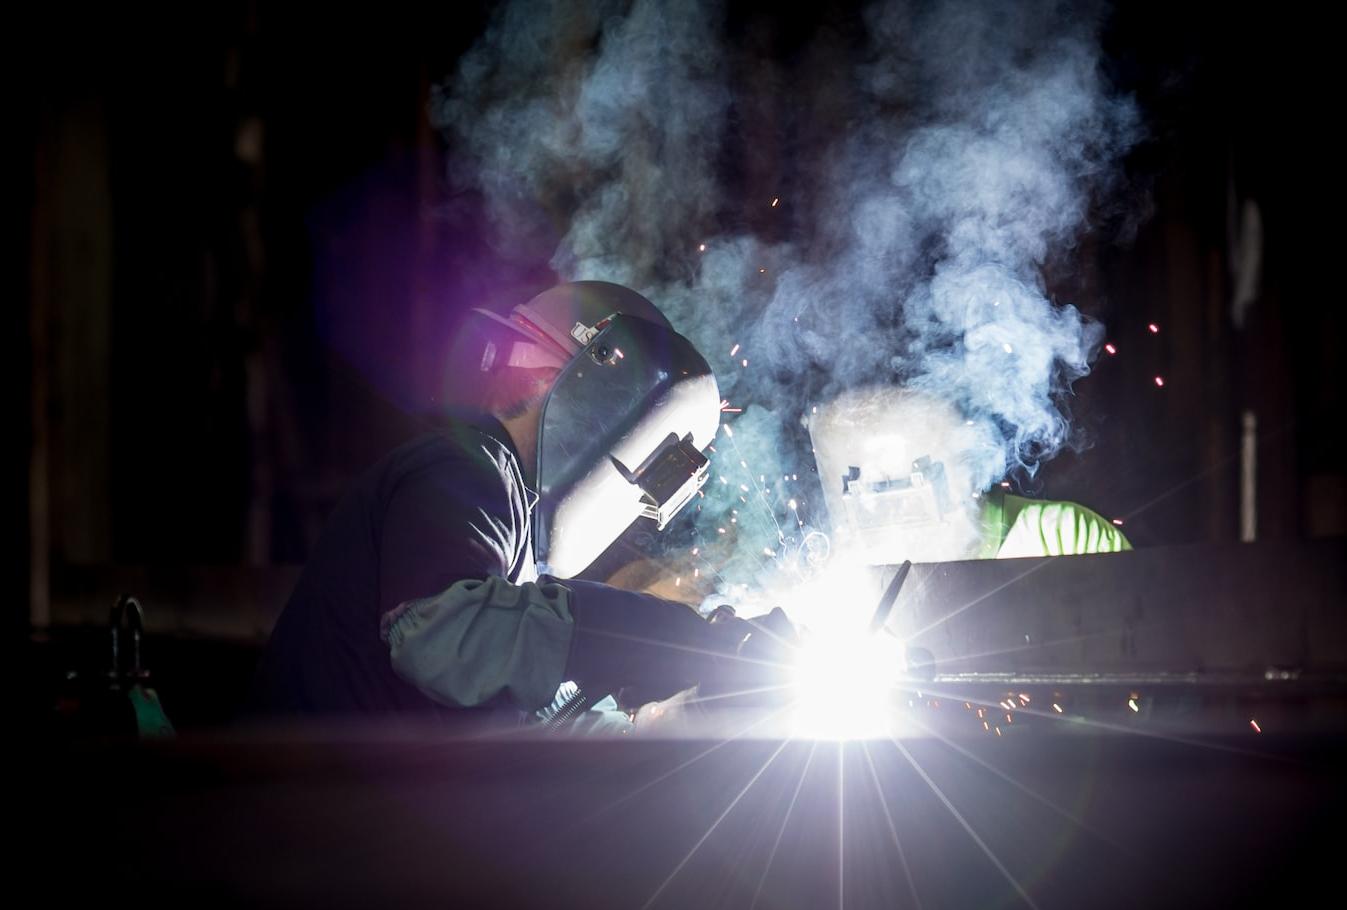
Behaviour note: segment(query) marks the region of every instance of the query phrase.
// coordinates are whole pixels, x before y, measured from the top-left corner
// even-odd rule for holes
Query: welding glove
[[[749,619],[740,619],[731,607],[722,605],[712,612],[708,622],[717,637],[719,656],[709,673],[700,680],[699,692],[702,698],[720,701],[726,706],[738,707],[778,703],[785,699],[798,638],[795,628],[780,608],[775,608],[767,614]]]
[[[718,658],[733,645],[694,610],[683,604],[590,581],[545,579],[570,590],[569,605],[574,624],[564,678],[574,680],[590,694],[615,693],[624,688],[638,690],[642,701],[662,700],[695,685],[712,672]]]
[[[544,579],[567,587],[574,627],[564,676],[591,693],[615,693],[624,688],[636,693],[634,697],[623,696],[623,702],[636,703],[666,699],[684,689],[700,685],[701,691],[728,694],[784,684],[787,653],[793,646],[795,631],[781,610],[747,621],[720,610],[715,621],[708,621],[684,604],[588,581]]]

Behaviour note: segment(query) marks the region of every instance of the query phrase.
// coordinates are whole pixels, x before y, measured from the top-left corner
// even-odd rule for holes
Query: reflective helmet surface
[[[555,286],[512,310],[507,318],[517,331],[554,352],[563,366],[542,406],[537,445],[538,505],[535,514],[535,553],[540,572],[566,578],[581,572],[639,517],[650,517],[662,528],[694,495],[706,478],[707,461],[701,452],[712,440],[719,424],[719,390],[708,363],[688,340],[677,333],[656,306],[635,291],[608,282],[584,281]]]

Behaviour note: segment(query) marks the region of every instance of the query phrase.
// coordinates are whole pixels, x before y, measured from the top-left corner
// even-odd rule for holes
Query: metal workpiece
[[[1268,683],[1298,679],[1330,682],[1347,677],[1347,544],[1333,540],[1307,543],[1275,542],[1145,549],[1115,554],[914,565],[884,629],[914,648],[924,649],[933,657],[935,676],[948,680],[1004,674],[1011,678],[1041,678],[1086,685],[1105,680],[1209,683],[1234,681]],[[894,567],[883,571],[885,583],[899,571]]]

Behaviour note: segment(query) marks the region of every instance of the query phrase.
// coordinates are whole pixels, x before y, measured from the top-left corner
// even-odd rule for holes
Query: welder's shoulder
[[[448,501],[461,502],[464,506],[492,511],[509,508],[517,495],[514,489],[517,471],[513,467],[513,457],[502,443],[473,427],[458,427],[425,434],[406,443],[385,457],[377,472],[377,499],[385,503],[412,494],[440,502]]]

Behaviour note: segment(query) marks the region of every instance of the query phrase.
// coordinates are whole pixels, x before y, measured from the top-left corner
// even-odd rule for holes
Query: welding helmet
[[[534,524],[535,556],[540,573],[569,578],[583,570],[639,517],[651,518],[662,530],[706,480],[708,461],[702,453],[719,426],[720,394],[709,364],[650,301],[630,289],[606,282],[580,281],[553,287],[502,316],[477,310],[478,315],[511,329],[514,339],[488,355],[505,366],[555,367],[560,370],[543,403],[537,439],[537,485],[539,497]]]
[[[832,549],[867,565],[895,564],[907,560],[930,562],[972,558],[980,548],[980,491],[972,468],[979,456],[986,458],[986,429],[964,419],[953,405],[931,394],[894,387],[869,387],[850,390],[813,410],[808,421],[818,471],[833,532]]]

